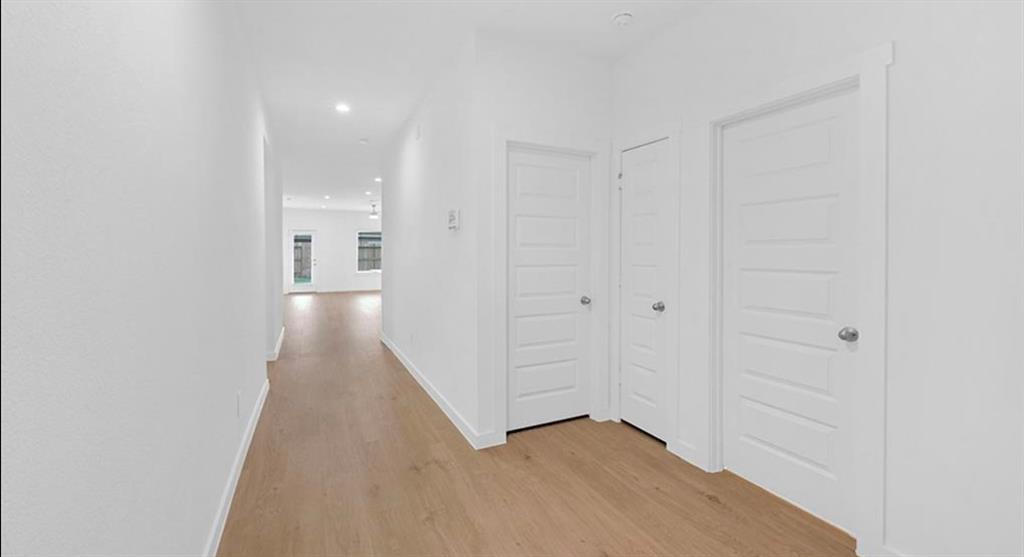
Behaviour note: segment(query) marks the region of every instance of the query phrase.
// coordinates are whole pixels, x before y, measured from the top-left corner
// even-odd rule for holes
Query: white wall
[[[232,19],[223,7],[201,3],[4,3],[2,10],[2,450],[2,554],[196,555],[205,551],[246,425],[265,381],[265,256],[262,142],[265,133],[259,102],[245,72]]]
[[[641,138],[668,122],[682,127],[682,313],[679,435],[685,442],[697,438],[695,409],[706,408],[706,391],[695,386],[708,368],[708,129],[691,126],[722,115],[707,112],[717,99],[740,96],[781,80],[851,56],[886,41],[895,41],[895,62],[889,72],[890,131],[889,200],[890,236],[886,544],[909,555],[1021,555],[1024,524],[1024,428],[1021,339],[1023,335],[1021,244],[1024,131],[1022,124],[1024,14],[1020,2],[771,3],[712,4],[614,66],[615,140]]]
[[[453,66],[439,78],[406,125],[395,137],[383,177],[383,256],[382,333],[393,347],[415,368],[443,408],[467,436],[474,437],[477,413],[476,324],[477,236],[486,218],[474,211],[478,187],[470,181],[471,116],[474,103],[472,84],[476,45],[469,39]],[[447,209],[462,209],[462,230],[447,230]]]
[[[283,213],[283,255],[284,259],[283,274],[285,291],[289,290],[292,283],[292,247],[291,232],[297,230],[316,230],[313,250],[317,265],[314,272],[315,287],[317,292],[333,292],[375,290],[381,289],[381,272],[358,272],[357,233],[361,231],[381,231],[380,219],[370,219],[368,211],[357,212],[353,211],[317,210],[284,208]]]
[[[283,340],[283,314],[284,262],[289,260],[284,258],[280,243],[283,232],[283,219],[282,200],[283,190],[281,166],[269,141],[265,139],[263,143],[263,174],[265,217],[264,222],[266,262],[266,311],[265,350],[267,360],[276,360],[279,347],[278,343]]]

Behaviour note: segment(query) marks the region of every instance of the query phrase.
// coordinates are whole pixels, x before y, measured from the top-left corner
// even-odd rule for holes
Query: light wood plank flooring
[[[353,555],[479,555],[854,556],[852,538],[730,473],[707,474],[668,453],[662,444],[626,425],[580,419],[512,434],[504,446],[474,452],[397,360],[378,340],[380,298],[377,293],[296,294],[286,298],[286,335],[280,359],[270,366],[271,389],[238,485],[218,554],[226,556]]]

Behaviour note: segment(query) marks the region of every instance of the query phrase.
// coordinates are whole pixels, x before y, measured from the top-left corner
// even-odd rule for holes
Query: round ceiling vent
[[[633,13],[626,11],[625,12],[621,12],[614,15],[611,20],[612,24],[619,28],[625,28],[629,27],[632,23],[633,19]]]

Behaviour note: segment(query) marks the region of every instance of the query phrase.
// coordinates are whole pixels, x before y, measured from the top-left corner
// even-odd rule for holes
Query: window
[[[381,271],[381,257],[382,233],[378,231],[376,232],[358,232],[358,271]]]

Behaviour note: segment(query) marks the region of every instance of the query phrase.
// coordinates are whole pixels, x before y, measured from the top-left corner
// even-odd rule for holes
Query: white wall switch
[[[461,217],[459,209],[449,209],[447,217],[447,226],[449,230],[459,230],[461,226]]]

